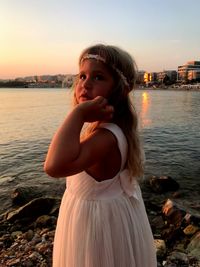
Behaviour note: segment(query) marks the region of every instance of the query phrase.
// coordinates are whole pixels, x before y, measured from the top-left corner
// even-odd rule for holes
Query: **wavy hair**
[[[126,137],[128,145],[128,152],[126,166],[129,170],[131,174],[131,177],[134,177],[138,179],[143,175],[143,159],[142,155],[140,142],[138,128],[138,119],[136,111],[131,101],[130,96],[135,86],[137,74],[137,67],[133,58],[125,51],[118,47],[114,46],[101,44],[99,44],[86,48],[81,54],[79,60],[79,65],[80,65],[84,56],[88,55],[97,55],[104,59],[106,64],[110,70],[114,78],[115,85],[108,100],[109,104],[113,106],[115,111],[113,117],[112,122],[117,124],[122,130]],[[88,134],[95,130],[98,126],[99,122],[97,123],[93,123],[86,129],[86,134]],[[120,72],[126,79],[126,84],[119,74]],[[74,95],[74,104],[77,104],[76,100]]]

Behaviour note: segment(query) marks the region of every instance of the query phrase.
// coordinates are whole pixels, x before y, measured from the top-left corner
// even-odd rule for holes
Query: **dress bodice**
[[[78,198],[92,200],[96,200],[114,198],[123,193],[124,192],[130,196],[134,196],[134,194],[137,199],[136,193],[138,185],[135,179],[131,179],[128,169],[124,168],[127,158],[127,141],[125,136],[120,128],[116,124],[110,123],[104,123],[100,125],[101,128],[105,128],[111,131],[115,135],[121,156],[121,164],[119,172],[111,179],[104,180],[100,182],[96,181],[91,175],[84,171],[72,176],[67,177],[67,191]]]

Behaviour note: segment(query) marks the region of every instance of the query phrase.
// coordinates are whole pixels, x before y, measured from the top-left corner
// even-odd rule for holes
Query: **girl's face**
[[[78,103],[85,102],[83,101],[91,100],[97,96],[103,96],[103,97],[108,99],[111,93],[114,86],[114,80],[109,70],[104,63],[101,62],[94,59],[85,59],[81,64],[79,70],[78,80],[75,87],[75,97]]]

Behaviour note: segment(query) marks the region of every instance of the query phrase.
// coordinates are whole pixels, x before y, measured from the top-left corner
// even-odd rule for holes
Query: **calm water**
[[[0,89],[0,186],[0,194],[3,196],[11,192],[14,186],[20,184],[31,185],[36,184],[45,186],[58,181],[50,178],[43,172],[43,163],[49,142],[53,134],[69,110],[71,103],[72,91],[63,89]],[[138,91],[134,92],[134,102],[140,118],[140,127],[146,155],[146,176],[153,175],[169,175],[173,177],[181,184],[181,188],[187,192],[192,192],[193,197],[198,196],[200,191],[200,93],[184,91],[179,92],[171,91]]]

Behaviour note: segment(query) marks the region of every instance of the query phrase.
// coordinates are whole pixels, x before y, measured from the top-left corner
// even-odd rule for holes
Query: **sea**
[[[55,88],[48,89],[36,88],[6,88],[0,90],[0,197],[1,207],[0,212],[8,208],[10,196],[15,187],[36,185],[42,188],[53,190],[55,184],[59,183],[63,183],[63,179],[54,179],[45,174],[43,170],[43,166],[49,143],[55,132],[70,110],[72,106],[73,91],[71,89]],[[184,194],[184,201],[189,204],[200,203],[200,92],[194,91],[160,90],[143,89],[134,91],[131,97],[139,117],[139,123],[140,135],[145,154],[145,180],[152,176],[171,176],[180,184],[180,188]]]

